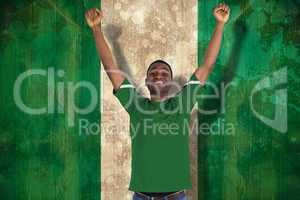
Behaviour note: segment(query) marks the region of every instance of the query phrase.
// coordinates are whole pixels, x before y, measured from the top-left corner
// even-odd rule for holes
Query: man
[[[224,4],[220,4],[214,8],[213,14],[216,20],[216,26],[210,42],[205,54],[204,62],[196,69],[191,78],[180,91],[176,95],[170,96],[169,92],[173,77],[172,70],[169,64],[162,60],[157,60],[150,64],[147,72],[146,85],[150,93],[150,99],[141,96],[114,62],[112,54],[104,38],[100,24],[103,17],[101,12],[95,8],[88,10],[85,16],[88,24],[91,28],[93,32],[97,49],[105,70],[113,84],[114,94],[128,113],[130,117],[130,133],[132,145],[132,171],[129,189],[135,192],[133,198],[134,200],[145,199],[173,199],[182,200],[187,199],[183,190],[191,188],[189,157],[188,127],[186,121],[189,121],[190,113],[196,101],[197,95],[205,82],[215,63],[221,44],[223,29],[225,24],[228,20],[230,11],[228,6]]]

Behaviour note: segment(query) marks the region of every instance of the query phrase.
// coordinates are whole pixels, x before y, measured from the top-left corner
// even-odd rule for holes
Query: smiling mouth
[[[155,81],[154,83],[159,85],[163,85],[165,83],[162,81]]]

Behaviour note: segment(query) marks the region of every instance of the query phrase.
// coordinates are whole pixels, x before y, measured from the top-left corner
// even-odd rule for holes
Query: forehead
[[[166,64],[162,63],[156,63],[152,65],[151,66],[149,70],[149,72],[154,71],[162,70],[167,71],[170,73],[171,73],[170,69]]]

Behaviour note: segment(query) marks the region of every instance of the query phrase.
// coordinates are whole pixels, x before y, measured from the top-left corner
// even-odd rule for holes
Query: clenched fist
[[[215,7],[213,11],[213,14],[217,21],[217,22],[226,23],[228,21],[230,13],[230,10],[229,5],[228,7],[225,3],[221,3]]]
[[[96,8],[93,8],[89,10],[85,13],[85,17],[88,24],[90,28],[93,28],[99,24],[100,24],[103,17],[103,15],[101,11]]]

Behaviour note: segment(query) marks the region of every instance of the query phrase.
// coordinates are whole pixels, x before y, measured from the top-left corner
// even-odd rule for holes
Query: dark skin
[[[147,86],[150,92],[151,100],[158,101],[162,101],[168,98],[168,94],[170,86],[170,82],[172,81],[171,72],[169,68],[166,64],[162,63],[154,63],[156,64],[152,65],[150,70],[149,71],[145,80]]]
[[[104,68],[108,75],[110,79],[115,90],[119,89],[125,77],[124,76],[120,68],[116,64],[113,59],[112,54],[102,32],[101,21],[103,17],[103,13],[99,10],[95,8],[91,8],[93,9],[88,10],[85,15],[87,23],[90,27],[92,29],[95,40],[95,43]],[[219,3],[213,11],[213,15],[216,20],[216,25],[209,44],[205,52],[204,61],[200,65],[194,72],[198,80],[202,82],[206,81],[213,68],[220,49],[223,31],[225,25],[229,18],[230,10],[228,6],[223,3]],[[156,76],[160,77],[163,73],[162,71],[157,73],[158,75],[152,75],[148,74],[146,80],[148,80],[147,85],[150,91],[151,99],[154,100],[165,100],[167,97],[167,88],[166,83],[170,83],[171,75],[165,79],[169,81],[168,82],[161,84],[161,82],[153,82]],[[156,66],[157,70],[163,70],[164,66]]]

